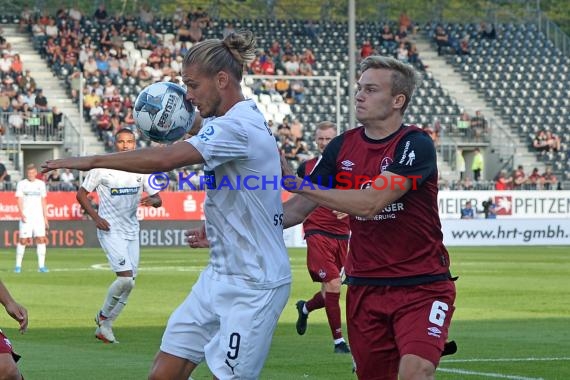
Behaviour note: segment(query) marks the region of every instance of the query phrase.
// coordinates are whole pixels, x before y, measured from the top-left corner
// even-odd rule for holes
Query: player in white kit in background
[[[112,325],[125,306],[129,296],[135,284],[140,255],[139,232],[139,222],[137,218],[137,209],[139,205],[156,207],[160,207],[162,202],[157,190],[149,186],[148,175],[108,169],[93,169],[87,174],[81,187],[77,193],[77,199],[96,224],[98,239],[106,255],[112,270],[116,273],[116,278],[109,288],[102,307],[95,317],[97,328],[95,332],[96,337],[106,343],[118,343],[112,330]],[[134,150],[136,146],[135,135],[130,129],[120,129],[115,136],[115,149],[120,152]],[[99,206],[97,212],[93,207],[88,197],[89,193],[96,190],[99,198]],[[141,199],[143,192],[147,192],[148,196]]]
[[[19,274],[21,271],[23,258],[25,253],[26,246],[30,246],[33,242],[32,237],[35,238],[35,242],[37,251],[38,267],[38,271],[42,273],[48,272],[45,262],[47,237],[46,236],[46,230],[49,226],[47,215],[47,201],[46,203],[47,192],[45,183],[41,180],[36,178],[38,173],[36,168],[33,164],[27,165],[26,178],[18,182],[15,195],[18,201],[17,203],[20,215],[19,236],[19,240],[16,250],[16,264],[14,272]]]
[[[205,361],[216,379],[258,379],[267,356],[279,317],[288,300],[291,284],[291,270],[283,238],[283,215],[280,159],[276,142],[263,115],[253,100],[245,99],[241,89],[241,81],[245,66],[255,58],[255,37],[251,32],[230,33],[223,39],[205,40],[194,45],[184,58],[182,76],[187,89],[187,97],[205,119],[199,134],[187,140],[164,147],[158,147],[111,155],[69,158],[45,162],[44,171],[65,167],[83,170],[100,167],[151,173],[205,162],[205,173],[209,179],[204,209],[206,220],[201,236],[206,234],[210,242],[210,261],[187,298],[171,315],[148,379],[187,380],[197,365]],[[253,176],[259,177],[258,187],[236,189],[240,177]]]

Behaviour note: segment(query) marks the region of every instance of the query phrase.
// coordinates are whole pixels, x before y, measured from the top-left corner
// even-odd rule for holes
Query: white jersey
[[[41,180],[37,179],[33,181],[29,181],[28,178],[17,182],[16,197],[23,199],[23,210],[21,210],[24,216],[29,220],[39,220],[43,221],[44,217],[42,201],[47,195],[46,184]]]
[[[98,215],[108,221],[110,225],[110,232],[115,233],[122,233],[127,238],[135,238],[139,232],[139,223],[137,217],[137,210],[143,191],[147,192],[150,196],[155,194],[159,191],[148,185],[148,179],[149,175],[128,172],[110,169],[98,168],[90,171],[84,180],[82,187],[89,192],[96,190],[99,197]]]
[[[214,279],[250,288],[267,289],[278,287],[291,281],[291,273],[289,260],[283,238],[283,211],[280,186],[281,178],[280,158],[275,140],[262,114],[251,99],[236,104],[223,116],[206,120],[198,135],[186,140],[200,152],[205,161],[204,173],[209,183],[204,207],[207,237],[210,242],[210,263]],[[243,183],[246,176],[250,176],[249,188],[244,188]]]

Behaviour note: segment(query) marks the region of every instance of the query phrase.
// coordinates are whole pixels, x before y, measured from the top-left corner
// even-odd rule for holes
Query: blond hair
[[[249,63],[255,58],[256,40],[252,32],[249,31],[231,32],[223,39],[209,39],[195,44],[188,52],[184,58],[183,67],[187,67],[193,65],[198,65],[201,72],[209,76],[212,76],[220,71],[227,71],[233,75],[238,81],[241,81],[244,70]]]

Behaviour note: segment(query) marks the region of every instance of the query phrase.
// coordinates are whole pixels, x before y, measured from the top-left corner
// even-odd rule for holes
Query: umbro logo
[[[428,335],[433,336],[439,338],[441,337],[441,330],[436,327],[430,327],[426,329],[428,330]]]
[[[341,161],[342,169],[348,171],[352,171],[352,168],[355,164],[351,161],[347,159],[348,160]]]

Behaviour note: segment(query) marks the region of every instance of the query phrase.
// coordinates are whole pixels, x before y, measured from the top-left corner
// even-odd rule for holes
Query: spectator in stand
[[[299,74],[305,76],[312,76],[313,74],[312,65],[308,63],[306,58],[304,57],[306,56],[301,56],[300,61],[299,70]]]
[[[303,82],[300,80],[296,80],[291,83],[290,90],[291,94],[290,94],[289,98],[291,98],[295,104],[300,104],[304,103],[305,93],[305,88]]]
[[[465,35],[460,41],[459,46],[460,50],[456,53],[459,55],[469,55],[471,54],[469,46],[469,35]]]
[[[561,145],[561,141],[559,137],[555,134],[549,130],[545,131],[546,137],[546,141],[550,152],[551,151],[557,152],[560,151]]]
[[[405,42],[400,42],[396,54],[396,58],[401,61],[407,63],[408,63],[408,61],[409,51]]]
[[[389,25],[387,24],[386,23],[383,27],[382,31],[380,36],[381,46],[386,49],[390,52],[396,49],[397,45],[394,34],[392,32]]]
[[[470,121],[470,126],[472,135],[475,139],[476,141],[480,141],[482,137],[482,135],[486,132],[487,128],[487,124],[486,120],[482,114],[480,110],[476,110],[476,114],[475,115]]]
[[[362,45],[360,51],[360,58],[363,59],[371,55],[373,51],[373,48],[369,40],[365,40]]]
[[[60,191],[61,189],[61,178],[60,171],[58,170],[54,170],[48,174],[46,181],[48,187],[48,191]]]
[[[481,177],[483,169],[484,169],[484,160],[479,148],[475,148],[474,153],[474,155],[471,168],[473,172],[473,177],[475,182],[478,182]]]
[[[546,132],[545,130],[540,130],[535,136],[533,140],[533,147],[538,151],[545,151],[549,150],[549,144]]]
[[[95,20],[100,24],[107,24],[109,20],[109,16],[106,10],[104,2],[101,2],[98,7],[96,11],[95,9],[94,16]]]
[[[282,145],[281,150],[283,155],[288,162],[293,166],[295,166],[292,162],[297,160],[296,155],[296,145],[293,141],[291,137],[286,137]]]
[[[506,170],[501,170],[495,179],[495,190],[500,190],[498,191],[506,190],[510,190],[512,185],[512,177],[509,177]]]
[[[552,171],[551,167],[547,167],[543,175],[542,174],[543,182],[543,186],[544,190],[551,190],[556,189],[556,186],[558,182],[557,178],[552,172]]]
[[[474,215],[474,210],[473,210],[471,201],[467,201],[465,204],[465,207],[461,209],[461,219],[474,219],[475,213]]]
[[[295,118],[296,119],[293,119],[290,125],[291,135],[293,140],[295,141],[302,138],[303,136],[303,126],[299,119]]]
[[[479,31],[478,29],[479,36],[480,38],[485,39],[496,39],[496,31],[494,25],[495,24],[486,24],[485,22],[481,22],[479,26]]]
[[[43,91],[42,89],[37,89],[37,94],[35,98],[35,105],[36,107],[40,112],[44,112],[49,111],[47,98],[44,96]]]
[[[541,174],[540,175],[539,170],[538,168],[534,168],[532,172],[528,177],[529,189],[532,190],[542,189],[543,183],[543,178]]]
[[[72,173],[70,169],[65,169],[63,173],[61,175],[61,189],[64,191],[73,191],[77,190],[76,187],[74,174]]]
[[[522,190],[524,186],[524,185],[527,181],[524,171],[523,167],[522,165],[518,165],[517,169],[513,172],[512,182],[512,186],[514,190]]]
[[[400,12],[399,21],[399,30],[409,31],[413,30],[412,26],[412,22],[408,15],[407,15],[405,11]]]
[[[311,66],[315,64],[316,60],[316,58],[312,50],[308,48],[304,48],[303,51],[302,57],[305,58],[306,62]]]
[[[9,175],[5,165],[4,164],[0,162],[0,190],[7,190],[7,191],[11,190],[11,176]]]
[[[14,77],[18,75],[18,74],[22,74],[23,70],[23,62],[22,62],[19,54],[15,54],[12,58],[11,66],[10,68],[11,72]]]
[[[427,66],[423,64],[422,60],[420,59],[418,50],[417,49],[417,45],[412,43],[410,46],[408,53],[408,62],[413,65],[419,70],[421,71],[425,71],[427,67]]]
[[[443,27],[442,25],[437,25],[433,37],[437,45],[437,49],[438,55],[442,55],[443,48],[451,46],[450,43],[449,37],[446,31]]]

